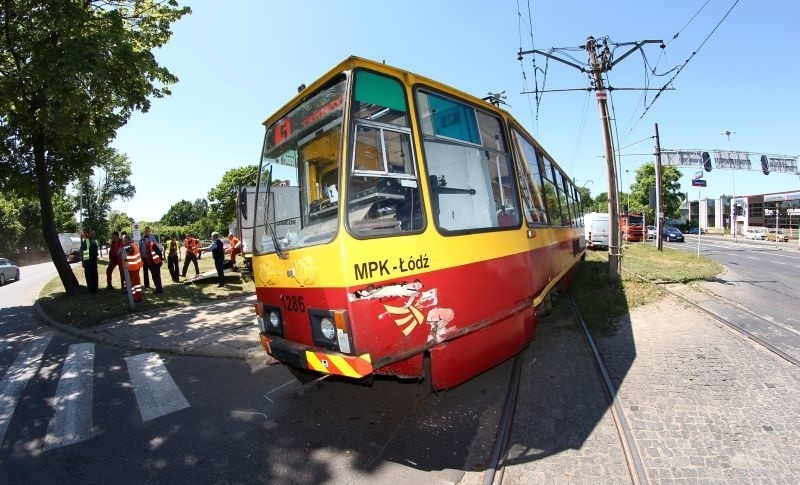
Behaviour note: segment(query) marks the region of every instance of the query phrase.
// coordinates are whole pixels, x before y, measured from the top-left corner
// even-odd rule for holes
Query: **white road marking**
[[[767,262],[782,265],[786,265],[789,263],[775,261],[769,260],[767,260]]]
[[[53,337],[53,333],[47,333],[33,340],[19,355],[0,382],[0,443],[1,445],[22,391],[39,369],[44,352]]]
[[[125,358],[129,373],[139,407],[143,422],[148,421],[191,406],[177,386],[158,355],[154,353],[146,353]]]
[[[48,426],[48,430],[45,439],[44,449],[48,450],[80,442],[93,437],[92,424],[93,426],[92,411],[94,364],[95,346],[92,342],[70,345],[68,353],[65,359],[53,404],[55,413]]]

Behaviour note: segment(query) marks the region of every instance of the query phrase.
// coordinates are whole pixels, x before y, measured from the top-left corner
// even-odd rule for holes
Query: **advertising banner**
[[[702,155],[702,150],[662,150],[662,160],[665,165],[682,166],[703,166]]]
[[[715,167],[721,169],[750,170],[752,165],[749,157],[749,153],[745,152],[730,151],[716,150],[714,154]]]

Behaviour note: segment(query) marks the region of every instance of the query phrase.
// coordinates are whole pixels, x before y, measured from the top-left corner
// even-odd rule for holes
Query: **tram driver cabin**
[[[534,337],[540,310],[547,307],[553,294],[567,286],[586,250],[579,194],[571,179],[521,125],[503,109],[435,81],[370,60],[350,57],[317,80],[267,120],[255,202],[255,222],[252,235],[258,321],[263,348],[304,381],[330,374],[359,380],[376,374],[429,380],[434,389],[451,388],[516,354]],[[281,164],[281,185],[274,184],[272,170]]]

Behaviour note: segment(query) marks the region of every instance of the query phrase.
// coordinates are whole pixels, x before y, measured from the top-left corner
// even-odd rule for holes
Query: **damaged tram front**
[[[535,296],[531,278],[519,273],[529,267],[530,246],[520,217],[519,198],[502,115],[492,106],[434,82],[388,66],[352,56],[302,92],[292,102],[267,120],[256,200],[256,222],[253,237],[253,263],[258,303],[256,309],[263,347],[302,379],[330,374],[359,379],[375,374],[421,379],[427,366],[434,389],[452,387],[510,357],[533,337]]]

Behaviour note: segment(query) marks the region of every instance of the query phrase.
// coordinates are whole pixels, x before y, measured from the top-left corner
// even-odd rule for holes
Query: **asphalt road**
[[[726,272],[716,280],[702,285],[715,293],[755,313],[793,330],[800,336],[800,315],[797,310],[800,306],[800,252],[795,242],[781,243],[746,240],[739,237],[735,243],[732,238],[715,236],[702,235],[699,242],[700,254],[708,257],[726,268]],[[671,247],[693,252],[698,252],[698,236],[687,235],[685,243],[664,243]]]
[[[372,387],[328,380],[302,389],[282,365],[266,366],[263,362],[163,355],[86,342],[57,332],[37,320],[31,306],[43,284],[56,275],[50,263],[22,268],[22,280],[0,287],[0,480],[5,483],[401,483],[459,482],[466,471],[480,470],[488,460],[509,372],[508,362],[451,391],[432,395],[425,384],[376,379]]]
[[[486,469],[508,378],[508,362],[448,392],[430,394],[425,384],[376,379],[371,387],[327,380],[303,389],[281,365],[265,366],[264,362],[161,355],[78,341],[38,322],[31,306],[43,284],[56,275],[52,264],[23,267],[22,280],[0,288],[0,478],[7,483],[156,483],[179,482],[220,483],[457,483],[471,472]],[[700,252],[725,265],[728,271],[709,284],[714,292],[759,315],[764,315],[800,335],[797,312],[800,284],[800,254],[795,247],[709,237],[701,239]],[[551,450],[555,457],[574,447],[589,450],[588,432],[573,433],[567,443],[555,416],[534,427],[520,443]],[[586,415],[581,430],[605,429],[603,406]],[[696,239],[690,235],[686,243],[666,243],[670,247],[696,252]],[[551,412],[563,409],[563,401],[539,403]],[[607,460],[600,450],[585,457],[592,462]],[[564,345],[565,354],[572,363],[572,346]],[[538,436],[554,440],[543,444],[531,440]],[[752,318],[728,304],[740,318]],[[546,386],[554,377],[544,375]]]

